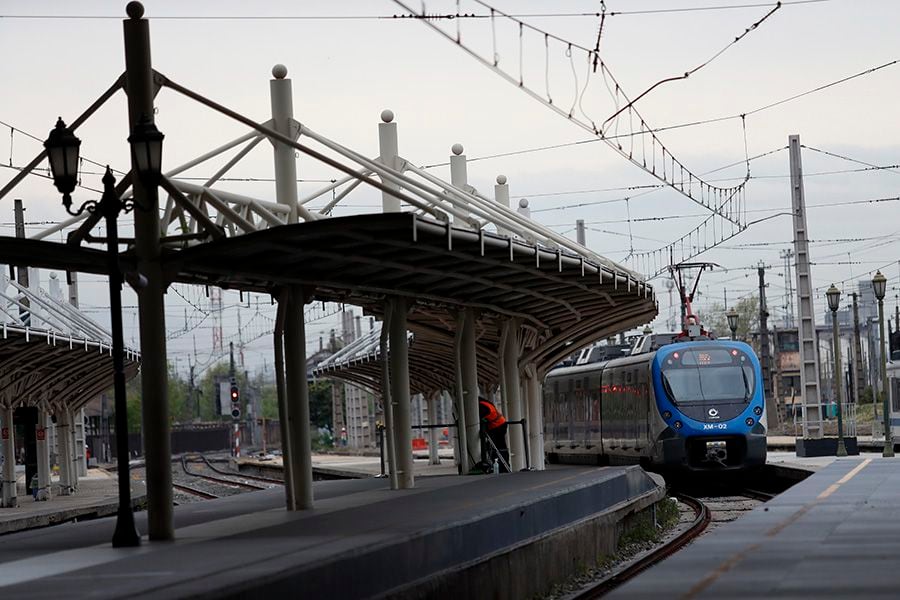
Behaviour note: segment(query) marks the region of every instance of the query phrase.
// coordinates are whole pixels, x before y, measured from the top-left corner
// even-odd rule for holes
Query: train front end
[[[657,435],[658,455],[665,466],[693,470],[736,470],[763,465],[766,459],[766,422],[761,367],[751,346],[741,342],[715,340],[677,343],[666,345],[658,350],[651,366],[657,408],[665,426]]]

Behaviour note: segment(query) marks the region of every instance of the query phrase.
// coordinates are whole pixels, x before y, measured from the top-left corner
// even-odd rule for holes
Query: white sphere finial
[[[453,154],[458,156],[462,154],[464,150],[462,144],[456,143],[451,147],[451,150]]]
[[[384,123],[389,123],[393,121],[394,117],[394,113],[390,109],[386,109],[381,112],[381,118]]]
[[[282,64],[275,64],[272,69],[272,75],[277,79],[284,79],[287,75],[288,71],[286,66]]]
[[[496,181],[498,185],[503,185],[507,183],[507,178],[506,176],[501,174],[496,177]]]
[[[525,198],[523,198],[519,200],[519,206],[522,208],[527,208],[529,205],[529,201]]]

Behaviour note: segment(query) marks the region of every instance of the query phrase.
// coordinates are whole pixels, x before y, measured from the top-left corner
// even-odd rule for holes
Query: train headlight
[[[677,421],[677,420],[673,423],[673,427],[676,429],[681,429],[683,425],[681,421]]]
[[[756,406],[753,410],[754,414],[758,415],[759,417],[762,413],[763,412],[762,407],[758,406]]]
[[[666,420],[670,419],[672,416],[671,412],[669,411],[664,411],[662,414],[663,418]]]
[[[745,420],[746,425],[749,426],[753,426],[755,422],[753,418],[751,417],[747,417]]]

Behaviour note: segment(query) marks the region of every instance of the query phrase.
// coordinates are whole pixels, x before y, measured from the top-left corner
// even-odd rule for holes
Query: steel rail
[[[698,537],[709,525],[711,521],[711,514],[709,509],[700,499],[676,493],[678,499],[693,507],[697,517],[687,529],[665,544],[653,550],[639,559],[633,562],[623,569],[600,581],[583,588],[575,594],[567,597],[573,600],[583,600],[601,597],[639,574],[648,568],[660,562],[680,549],[684,546]]]
[[[173,482],[172,485],[174,489],[184,492],[190,495],[196,496],[205,499],[218,499],[220,496],[195,488],[181,484]]]
[[[252,490],[263,490],[268,488],[249,483],[225,479],[202,474],[193,472],[188,469],[187,464],[186,457],[182,456],[181,462],[182,468],[187,475],[220,484]]]
[[[201,454],[199,456],[209,469],[219,474],[228,476],[239,477],[262,482],[284,485],[284,480],[275,478],[271,478],[257,475],[252,475],[241,473],[233,473],[222,470],[212,464],[212,463],[206,456]]]

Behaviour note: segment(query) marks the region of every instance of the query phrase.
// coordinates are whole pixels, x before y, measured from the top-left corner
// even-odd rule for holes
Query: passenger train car
[[[543,402],[545,421],[545,450],[549,461],[612,464],[638,463],[653,466],[692,470],[738,470],[764,464],[766,459],[766,421],[760,364],[752,348],[745,343],[721,340],[678,341],[642,352],[640,346],[652,336],[640,340],[631,356],[601,362],[558,368],[550,371],[543,385]]]

